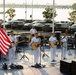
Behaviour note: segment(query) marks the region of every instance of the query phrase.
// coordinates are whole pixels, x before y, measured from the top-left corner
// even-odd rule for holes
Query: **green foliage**
[[[75,10],[76,10],[76,4],[75,2],[72,6],[72,9]]]
[[[70,18],[68,18],[69,20],[75,23],[76,21],[76,10],[72,11],[70,14],[69,12]]]
[[[50,7],[48,6],[44,9],[46,10],[42,12],[44,18],[49,19],[53,19],[53,9]],[[55,9],[54,11],[54,17],[56,17],[57,16],[56,11]]]
[[[9,9],[5,12],[9,15],[10,19],[13,19],[14,15],[15,16],[14,12],[15,14],[15,9],[11,8]]]

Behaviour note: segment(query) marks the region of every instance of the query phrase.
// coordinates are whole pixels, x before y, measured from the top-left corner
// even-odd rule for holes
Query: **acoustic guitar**
[[[18,42],[17,41],[16,45],[20,43],[25,42],[25,40],[22,40]]]
[[[54,48],[59,44],[58,40],[56,40],[54,41],[49,43],[49,46],[53,48]]]
[[[11,48],[15,46],[20,43],[25,42],[25,40],[24,40],[14,43],[11,44],[10,47]]]
[[[71,44],[67,44],[67,42],[61,42],[61,46],[65,48]]]
[[[34,42],[30,44],[32,45],[31,46],[32,50],[36,50],[40,45],[40,42]]]

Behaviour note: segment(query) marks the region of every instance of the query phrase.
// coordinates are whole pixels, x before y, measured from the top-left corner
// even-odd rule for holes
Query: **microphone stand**
[[[43,44],[44,41],[41,42],[40,51],[40,65],[42,69],[43,67],[44,69],[45,65],[42,65],[41,62],[41,52],[43,52],[44,53],[42,57],[44,57],[46,55],[48,57],[49,57],[44,51],[43,49],[45,48],[42,49],[41,46],[42,48]],[[42,39],[40,40],[44,39],[40,36],[38,36]]]
[[[40,64],[39,62],[40,68],[44,68],[46,66],[42,64],[41,61],[41,46],[40,49]]]
[[[25,56],[29,61],[29,58],[24,54],[21,58],[20,60],[22,60],[23,57],[24,60]]]
[[[44,53],[42,57],[46,56],[49,57],[44,51],[45,50],[40,49],[42,50],[40,51]]]
[[[26,53],[24,53],[21,58],[20,60],[24,59],[26,57],[29,61],[29,58],[24,54]]]

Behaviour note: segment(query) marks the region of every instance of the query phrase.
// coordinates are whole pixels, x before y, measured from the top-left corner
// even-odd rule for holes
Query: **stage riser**
[[[72,61],[72,72],[71,70],[72,74],[72,75],[76,75],[76,62],[74,61]]]
[[[67,75],[76,75],[76,61],[67,62],[67,61],[60,60],[60,72]]]
[[[62,72],[64,74],[71,75],[71,63],[63,62],[65,61],[60,61],[60,72]]]

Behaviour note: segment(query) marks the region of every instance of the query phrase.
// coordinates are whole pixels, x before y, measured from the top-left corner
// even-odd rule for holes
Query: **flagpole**
[[[4,22],[3,28],[5,28],[5,0],[3,0],[3,24]]]
[[[52,32],[54,32],[54,16],[55,4],[55,0],[53,0],[53,23]]]
[[[32,1],[32,21],[33,19],[33,0]]]
[[[27,0],[25,0],[25,20],[27,20]]]

